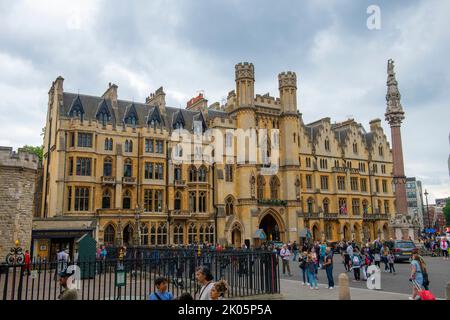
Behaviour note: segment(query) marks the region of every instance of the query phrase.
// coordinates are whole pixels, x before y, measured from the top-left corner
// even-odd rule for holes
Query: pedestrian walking
[[[299,255],[299,267],[301,270],[302,285],[303,285],[307,284],[309,287],[309,280],[307,277],[307,271],[306,267],[307,257],[307,252],[305,251]]]
[[[316,271],[315,263],[313,260],[312,254],[308,254],[306,263],[306,267],[308,279],[309,287],[310,289],[314,289],[318,290],[318,286],[316,276],[315,269]]]
[[[395,265],[394,267],[395,261],[395,257],[393,253],[391,251],[388,256],[389,272],[394,274],[394,275],[396,274]]]
[[[292,246],[293,256],[293,261],[296,261],[299,251],[297,242],[295,240]]]
[[[354,274],[354,281],[360,281],[360,277],[361,259],[359,253],[355,247],[355,251],[353,253],[351,261],[351,269],[353,270]]]
[[[228,290],[228,285],[226,281],[222,280],[221,280],[213,284],[210,293],[210,300],[225,300],[225,295]]]
[[[377,266],[380,270],[381,256],[380,251],[377,249],[375,249],[374,258],[374,262],[375,266]]]
[[[209,300],[211,299],[210,294],[210,292],[214,283],[213,281],[213,277],[210,270],[206,267],[204,266],[200,266],[196,271],[196,279],[201,286],[198,300]]]
[[[159,300],[173,300],[173,296],[171,292],[167,291],[168,286],[168,282],[167,278],[163,277],[159,277],[155,280],[155,284],[156,288],[155,292],[151,293],[149,297],[149,300],[154,300],[152,301]]]
[[[326,273],[328,281],[328,289],[332,289],[334,288],[333,269],[333,255],[330,248],[329,247],[326,249],[326,253],[324,261],[324,266]]]
[[[24,266],[22,267],[23,273],[23,275],[25,275],[25,271],[29,276],[31,273],[31,259],[29,251],[30,250],[26,250],[24,256]]]
[[[423,272],[424,272],[426,267],[424,263],[420,258],[417,251],[414,251],[412,255],[411,266],[411,270],[409,278],[410,282],[415,281],[414,285],[413,283],[412,296],[408,298],[411,300],[417,300],[418,298],[418,294],[419,290],[424,289],[425,289],[424,282]]]
[[[283,267],[283,275],[285,275],[287,268],[288,274],[289,276],[293,276],[291,274],[289,262],[290,260],[290,256],[291,254],[286,244],[284,244],[280,252],[280,255],[282,259]]]
[[[389,272],[388,260],[388,256],[390,251],[388,247],[385,243],[381,249],[380,251],[381,257],[382,260],[385,266],[384,270],[385,272]]]
[[[447,239],[444,235],[444,237],[442,237],[439,243],[441,244],[439,244],[441,251],[442,255],[444,260],[448,260],[449,258],[448,252],[449,246],[449,244]]]

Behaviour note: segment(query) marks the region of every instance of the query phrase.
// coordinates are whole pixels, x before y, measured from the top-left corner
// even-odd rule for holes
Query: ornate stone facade
[[[95,235],[100,243],[127,243],[156,244],[200,242],[217,242],[238,245],[245,242],[258,245],[257,235],[262,228],[271,240],[296,241],[308,228],[315,239],[335,241],[345,238],[360,240],[389,237],[388,220],[395,214],[392,181],[393,162],[391,151],[379,119],[372,120],[369,133],[353,119],[334,124],[327,117],[306,125],[297,109],[297,76],[293,71],[278,74],[279,97],[254,94],[254,66],[250,63],[238,63],[235,68],[236,89],[229,92],[226,104],[213,103],[209,108],[177,109],[165,105],[165,91],[161,88],[147,98],[145,104],[118,99],[117,86],[110,84],[104,95],[97,97],[64,92],[62,77],[57,78],[50,89],[45,139],[44,174],[42,217],[77,218],[97,220]],[[266,167],[259,162],[227,162],[225,155],[222,163],[209,164],[205,162],[177,164],[170,156],[177,146],[170,138],[172,134],[182,128],[193,133],[197,130],[218,129],[225,135],[225,149],[236,150],[239,140],[247,138],[241,134],[233,134],[227,139],[228,130],[279,130],[275,140],[266,138],[263,144],[279,146],[279,169],[271,175],[264,174]]]
[[[21,247],[29,250],[31,245],[32,220],[34,207],[34,198],[35,184],[38,162],[38,157],[33,154],[20,151],[14,153],[11,147],[0,147],[0,260],[4,260],[11,247],[13,248],[17,239]]]

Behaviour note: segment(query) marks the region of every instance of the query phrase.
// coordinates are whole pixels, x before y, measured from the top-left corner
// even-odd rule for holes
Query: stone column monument
[[[398,83],[395,76],[394,67],[394,62],[391,58],[388,62],[387,71],[388,75],[387,84],[388,88],[386,97],[387,105],[385,116],[386,121],[390,124],[391,129],[393,164],[393,181],[395,193],[395,198],[396,216],[391,219],[391,228],[394,234],[392,236],[396,239],[402,239],[406,240],[410,238],[414,240],[417,238],[417,223],[416,219],[408,214],[406,191],[406,178],[404,168],[401,134],[401,126],[402,122],[405,118],[403,108],[400,101],[401,97],[398,87]]]

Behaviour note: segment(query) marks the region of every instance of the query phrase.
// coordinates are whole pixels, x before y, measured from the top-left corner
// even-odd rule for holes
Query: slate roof
[[[206,119],[203,116],[200,111],[194,111],[172,107],[166,107],[165,116],[158,107],[149,105],[143,103],[121,100],[117,100],[118,108],[115,113],[110,100],[101,97],[79,94],[64,92],[62,104],[60,107],[60,113],[62,117],[68,117],[71,106],[78,98],[81,102],[84,112],[83,118],[87,121],[96,119],[97,112],[103,103],[106,103],[108,110],[112,116],[112,121],[116,121],[116,125],[122,125],[127,113],[134,108],[137,116],[137,126],[147,126],[148,119],[159,116],[162,118],[162,125],[170,130],[174,128],[175,120],[182,118],[184,123],[185,130],[192,130],[194,121],[202,121],[204,124],[204,128],[206,128],[206,121],[215,117],[226,118],[230,118],[226,112],[217,110],[208,110],[208,115]]]

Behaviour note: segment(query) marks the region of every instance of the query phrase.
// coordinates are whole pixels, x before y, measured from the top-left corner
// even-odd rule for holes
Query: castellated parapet
[[[294,72],[289,71],[287,72],[283,72],[278,75],[279,83],[279,88],[282,89],[280,88],[290,87],[297,88],[297,80],[296,73]]]
[[[9,147],[0,147],[0,262],[4,260],[10,248],[14,246],[14,241],[19,240],[21,248],[30,249],[35,186],[35,182],[39,159],[36,155],[21,151],[15,152]]]
[[[235,79],[238,80],[245,79],[249,79],[254,81],[255,77],[254,76],[254,66],[252,63],[244,62],[243,63],[239,63],[235,65]]]

